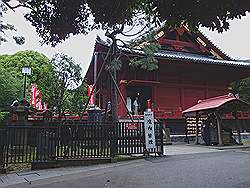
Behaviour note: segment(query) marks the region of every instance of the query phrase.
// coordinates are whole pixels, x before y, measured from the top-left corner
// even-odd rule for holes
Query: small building
[[[153,71],[147,71],[129,66],[129,59],[136,57],[143,57],[144,53],[140,48],[132,49],[125,47],[120,47],[121,52],[125,55],[122,56],[122,68],[117,74],[118,85],[123,97],[127,102],[127,106],[131,113],[135,114],[134,108],[133,104],[138,103],[138,114],[141,116],[147,107],[147,100],[151,100],[153,109],[155,114],[155,118],[159,119],[163,121],[168,121],[172,125],[183,123],[182,111],[197,103],[198,100],[223,95],[229,93],[229,84],[250,76],[250,63],[235,60],[231,58],[214,45],[205,35],[200,32],[191,32],[185,27],[181,27],[176,29],[167,29],[163,28],[159,30],[156,36],[156,40],[161,46],[159,51],[154,54],[158,61],[158,69]],[[110,45],[108,42],[105,42],[98,38],[95,45],[94,55],[85,77],[89,85],[93,84],[96,76],[99,72]],[[110,85],[111,81],[108,73],[105,69],[101,75],[100,81],[97,84],[95,104],[101,108],[106,108],[107,103],[110,99]],[[124,106],[121,99],[118,95],[118,114],[119,118],[126,118],[128,117],[125,105]]]

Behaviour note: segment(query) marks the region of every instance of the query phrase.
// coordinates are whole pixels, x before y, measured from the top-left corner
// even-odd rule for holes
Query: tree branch
[[[122,35],[128,37],[132,37],[137,35],[141,33],[145,30],[147,26],[144,26],[141,30],[136,33],[132,34],[129,34],[121,33]],[[145,31],[145,33],[146,33],[146,32]]]
[[[2,1],[8,8],[15,12],[15,9],[21,7],[30,8],[30,9],[32,8],[28,6],[23,4],[19,4],[15,6],[11,6],[8,2]]]

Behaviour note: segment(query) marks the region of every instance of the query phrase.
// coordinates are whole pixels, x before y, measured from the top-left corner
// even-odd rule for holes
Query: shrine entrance
[[[149,86],[128,86],[127,89],[127,106],[130,111],[131,111],[133,115],[143,115],[143,113],[147,108],[147,100],[149,100],[149,98],[152,102],[152,88]],[[138,113],[137,111],[136,106],[138,106]]]

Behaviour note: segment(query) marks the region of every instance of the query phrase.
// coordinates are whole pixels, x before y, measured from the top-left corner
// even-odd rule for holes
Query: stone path
[[[191,154],[202,153],[219,152],[223,150],[214,149],[214,148],[198,146],[185,144],[179,144],[177,145],[170,145],[164,146],[164,155],[168,155],[167,156],[172,155],[176,155]]]
[[[50,178],[55,177],[60,177],[60,176],[76,174],[84,172],[91,172],[96,170],[113,168],[114,167],[127,165],[135,163],[137,161],[141,161],[139,160],[134,160],[132,161],[127,161],[116,163],[112,163],[97,165],[90,166],[72,167],[63,168],[49,169],[41,170],[31,171],[16,173],[4,174],[0,174],[0,187],[4,187],[10,185],[18,184],[21,183],[25,183],[30,184],[34,181]]]

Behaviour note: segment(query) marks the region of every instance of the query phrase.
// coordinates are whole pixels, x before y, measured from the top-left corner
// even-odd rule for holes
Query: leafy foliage
[[[0,111],[8,111],[10,106],[13,102],[14,100],[19,99],[21,98],[22,94],[22,87],[21,80],[12,76],[10,72],[9,72],[1,66],[0,67],[0,89],[1,87],[0,94]]]
[[[83,110],[84,106],[88,99],[87,92],[87,85],[83,82],[80,86],[75,89],[66,91],[68,92],[68,97],[65,103],[64,109],[65,107],[66,111],[78,113],[77,114],[80,116]]]
[[[10,112],[0,112],[0,121],[8,120],[10,117]]]
[[[130,60],[130,66],[137,68],[140,68],[145,70],[152,71],[158,69],[158,61],[155,57],[155,53],[160,49],[160,45],[159,44],[155,42],[155,32],[152,32],[145,36],[144,36],[138,40],[135,40],[131,42],[131,46],[133,47],[138,46],[144,51],[144,56],[142,57],[136,57]]]
[[[241,89],[240,98],[241,99],[245,101],[250,104],[250,96],[249,98],[250,94],[250,88],[249,84],[250,86],[249,81],[247,86],[243,86]]]
[[[69,97],[72,93],[73,92],[68,90],[72,89],[71,90],[79,84],[82,79],[81,72],[81,68],[78,64],[74,64],[72,58],[64,54],[57,54],[52,58],[51,63],[53,66],[54,72],[55,74],[53,75],[51,80],[46,82],[47,86],[48,86],[48,90],[46,91],[48,96],[48,100],[50,107],[56,111],[59,115],[61,117],[66,109],[67,109],[67,105],[69,98]]]
[[[14,26],[8,23],[4,23],[1,18],[2,18],[4,13],[6,13],[7,9],[7,8],[4,4],[0,2],[0,46],[2,42],[7,42],[6,36],[7,37],[6,31],[11,31],[15,32],[17,31]],[[21,36],[13,36],[13,38],[17,44],[21,45],[25,43],[25,38]]]
[[[220,32],[229,28],[228,20],[236,18],[241,18],[241,16],[245,16],[246,12],[250,10],[250,1],[242,1],[226,0],[222,0],[218,1],[214,0],[207,1],[197,0],[196,1],[190,0],[183,1],[179,0],[160,0],[152,2],[156,9],[159,14],[161,20],[167,20],[168,23],[172,25],[178,25],[184,22],[193,27],[202,26],[207,27],[213,30],[216,30]]]
[[[38,0],[29,0],[23,3],[31,8],[31,12],[25,16],[32,24],[32,25],[36,27],[37,32],[43,39],[46,43],[50,43],[54,45],[64,39],[68,38],[72,34],[74,35],[80,33],[86,34],[89,29],[88,20],[89,14],[90,16],[90,11],[85,2],[81,0],[62,1],[60,0],[51,1],[49,0],[42,1]]]
[[[27,83],[27,91],[30,91],[31,83],[36,83],[38,88],[41,92],[43,94],[43,98],[51,109],[55,108],[57,112],[61,113],[65,110],[73,111],[78,113],[81,111],[83,103],[86,99],[86,88],[84,84],[77,87],[82,79],[81,74],[81,69],[79,65],[75,65],[71,57],[63,54],[57,54],[53,57],[51,61],[44,55],[40,53],[33,51],[20,51],[13,55],[0,55],[0,87],[2,88],[0,91],[0,110],[8,110],[10,106],[15,99],[21,99],[23,92],[23,81],[24,77],[21,71],[22,67],[26,66],[31,67],[32,72],[30,76],[28,76]]]
[[[244,79],[243,80],[237,81],[236,81],[230,84],[231,89],[232,87],[232,92],[235,94],[239,94],[241,100],[243,100],[249,103],[250,103],[250,77]]]
[[[119,56],[115,58],[110,62],[110,63],[106,65],[106,70],[111,71],[109,72],[118,71],[122,68],[122,61],[121,61]]]
[[[204,26],[220,32],[229,28],[228,20],[245,16],[246,12],[250,10],[250,1],[222,0],[218,1],[214,0],[207,1],[195,0],[125,0],[121,1],[115,0],[108,0],[104,1],[96,0],[42,0],[19,0],[21,6],[27,7],[31,10],[25,17],[35,26],[38,33],[45,43],[49,43],[55,45],[73,34],[73,35],[81,33],[86,34],[91,30],[97,28],[115,28],[117,25],[122,24],[133,25],[133,18],[141,14],[151,17],[150,21],[156,25],[165,21],[166,23],[172,27],[177,26],[184,23],[188,24],[190,28],[196,28],[200,26]]]
[[[242,80],[241,80],[239,88],[240,98],[245,101],[249,103],[250,103],[250,77],[247,78]]]
[[[21,51],[11,55],[1,55],[0,58],[0,65],[4,68],[6,72],[10,73],[16,80],[22,84],[23,84],[23,81],[24,77],[21,71],[23,66],[24,67],[26,66],[31,68],[31,74],[32,75],[28,76],[27,83],[27,91],[30,91],[31,85],[31,83],[36,83],[39,89],[42,93],[46,93],[47,89],[48,89],[47,84],[47,83],[51,82],[52,77],[54,73],[53,67],[50,63],[49,59],[44,55],[38,52],[32,51]],[[46,99],[46,94],[45,97]]]
[[[13,38],[17,44],[22,45],[25,43],[25,38],[22,36],[13,36]]]

